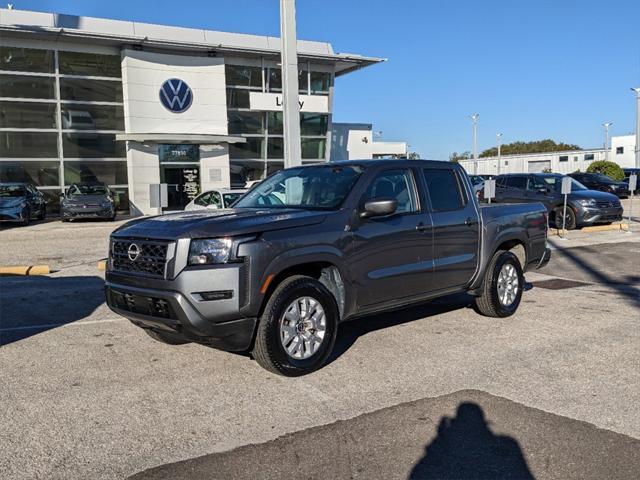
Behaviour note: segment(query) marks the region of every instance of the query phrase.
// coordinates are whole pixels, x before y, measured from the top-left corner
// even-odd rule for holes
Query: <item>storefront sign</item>
[[[273,111],[282,111],[283,107],[283,94],[256,92],[249,92],[249,99],[250,107],[252,110]],[[329,98],[325,95],[299,95],[299,106],[301,112],[329,113]]]
[[[191,105],[193,98],[193,94],[189,86],[183,81],[179,79],[172,78],[165,81],[162,85],[159,93],[160,101],[166,109],[174,113],[181,113],[187,110]]]

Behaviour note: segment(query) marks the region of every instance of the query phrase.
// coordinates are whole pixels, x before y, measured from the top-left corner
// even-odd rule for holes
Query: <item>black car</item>
[[[627,198],[630,194],[627,183],[616,181],[601,173],[573,173],[568,175],[573,178],[591,190],[597,190],[613,194],[620,198]]]
[[[637,178],[636,188],[634,192],[636,194],[640,194],[640,168],[624,168],[623,170],[625,177],[623,181],[626,185],[628,189],[630,177],[633,173],[634,174],[638,177]]]
[[[31,219],[44,219],[46,215],[46,202],[44,196],[34,186],[24,183],[0,183],[0,222],[16,222],[22,225],[28,225]]]
[[[496,177],[496,202],[503,203],[539,202],[544,204],[550,215],[550,221],[558,228],[562,228],[563,207],[564,197],[561,193],[561,187],[563,175],[557,174],[509,174]],[[623,209],[618,197],[612,194],[588,189],[573,178],[572,183],[572,190],[568,197],[565,221],[565,228],[569,229],[596,224],[606,224],[622,220]]]
[[[99,183],[75,183],[70,185],[64,194],[61,194],[61,215],[62,221],[70,221],[75,219],[88,218],[98,218],[110,220],[114,220],[116,215],[115,205],[112,192],[106,185]]]

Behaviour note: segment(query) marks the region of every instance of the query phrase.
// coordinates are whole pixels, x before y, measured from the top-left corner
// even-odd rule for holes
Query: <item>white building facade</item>
[[[358,123],[333,123],[331,135],[332,139],[330,156],[332,160],[348,160],[386,158],[407,158],[408,152],[408,146],[406,142],[391,142],[374,140],[372,124]]]
[[[635,166],[635,135],[611,137],[611,148],[608,153],[604,148],[572,151],[555,152],[515,155],[502,155],[500,159],[496,157],[487,157],[479,158],[477,162],[472,159],[459,161],[469,174],[495,175],[509,173],[539,173],[545,171],[550,171],[557,173],[568,174],[579,170],[584,172],[593,161],[609,160],[619,164],[623,168],[630,168]]]
[[[279,38],[56,14],[0,9],[0,182],[23,181],[35,184],[48,197],[50,210],[55,212],[60,192],[74,182],[97,181],[107,184],[116,193],[119,210],[148,214],[160,212],[151,206],[150,185],[168,183],[170,210],[180,209],[201,190],[242,185],[247,181],[260,179],[283,166],[282,93]],[[336,54],[328,42],[298,41],[302,163],[330,160],[334,78],[382,60],[349,54]]]

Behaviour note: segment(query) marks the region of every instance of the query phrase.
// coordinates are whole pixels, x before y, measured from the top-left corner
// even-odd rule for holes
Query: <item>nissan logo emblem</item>
[[[132,242],[128,248],[127,252],[129,260],[133,261],[137,260],[140,255],[141,251],[140,247],[136,244]]]

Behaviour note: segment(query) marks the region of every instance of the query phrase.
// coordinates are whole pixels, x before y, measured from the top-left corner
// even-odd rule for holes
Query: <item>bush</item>
[[[587,169],[587,173],[601,173],[613,179],[613,180],[620,181],[624,179],[624,173],[621,167],[617,164],[613,162],[607,161],[596,161],[591,163]]]

